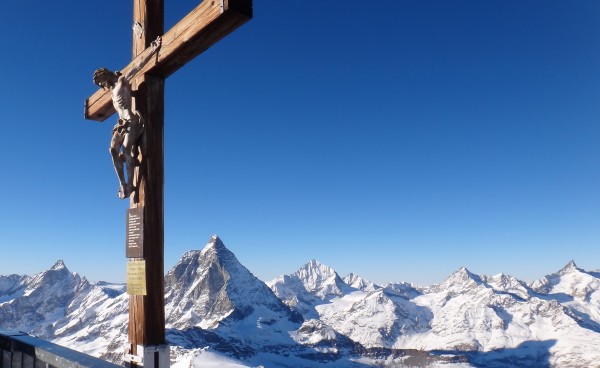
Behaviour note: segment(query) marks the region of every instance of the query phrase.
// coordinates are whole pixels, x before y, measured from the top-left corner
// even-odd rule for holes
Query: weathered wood
[[[159,77],[145,76],[143,82],[138,87],[137,106],[140,110],[146,112],[146,131],[144,135],[144,154],[140,171],[140,179],[137,202],[132,197],[130,207],[140,207],[144,209],[143,244],[146,263],[146,274],[147,296],[130,296],[130,311],[129,334],[130,342],[135,350],[136,345],[148,346],[165,344],[164,283],[164,151],[164,79]]]
[[[134,78],[148,73],[157,76],[166,78],[187,63],[233,31],[246,22],[252,17],[252,0],[223,0],[219,1],[205,0],[162,36],[162,45],[156,56],[142,68],[138,72]],[[85,112],[85,119],[103,121],[115,112],[111,99],[110,91],[99,89],[86,101]],[[138,60],[145,57],[151,52],[148,48],[149,41],[140,53],[135,55],[135,59],[121,71],[124,75],[131,70]],[[134,53],[141,48],[139,40],[134,40]],[[150,32],[146,31],[146,38],[151,41],[154,39],[148,38]],[[145,19],[141,19],[142,26]]]
[[[137,346],[161,345],[166,343],[165,330],[164,291],[164,151],[163,143],[164,127],[164,77],[147,75],[134,79],[134,87],[137,91],[135,99],[135,108],[144,117],[145,131],[141,139],[142,154],[140,158],[141,166],[136,168],[137,190],[130,200],[130,208],[139,207],[143,208],[143,251],[146,267],[146,283],[147,295],[130,295],[129,306],[129,340],[132,354],[140,356],[142,352],[137,351]],[[164,12],[164,0],[136,0],[134,4],[134,21],[140,24],[144,32],[138,35],[134,33],[132,51],[134,59],[147,50],[151,42],[164,32],[163,16]]]

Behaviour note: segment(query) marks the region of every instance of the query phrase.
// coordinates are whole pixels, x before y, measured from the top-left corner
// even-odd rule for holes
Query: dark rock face
[[[277,313],[284,318],[296,323],[301,323],[302,318],[288,307],[262,282],[241,265],[233,253],[227,249],[219,238],[214,236],[202,251],[191,251],[186,253],[179,262],[165,277],[167,324],[174,328],[182,328],[199,325],[204,328],[216,327],[220,322],[226,319],[240,320],[252,314],[256,308],[262,307]]]

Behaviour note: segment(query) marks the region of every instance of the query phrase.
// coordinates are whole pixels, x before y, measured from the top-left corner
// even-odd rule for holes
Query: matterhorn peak
[[[166,304],[165,308],[169,316],[167,322],[169,326],[177,328],[191,324],[206,329],[216,328],[220,323],[228,318],[238,320],[248,317],[256,310],[269,310],[281,318],[293,320],[298,317],[274,295],[272,291],[239,262],[235,256],[216,235],[213,235],[201,252],[190,252],[165,276]]]
[[[225,248],[224,244],[220,238],[215,234],[213,235],[212,235],[208,243],[207,242],[207,247],[224,248]]]
[[[201,256],[207,256],[212,253],[218,259],[224,260],[227,259],[235,259],[235,263],[237,263],[237,260],[231,251],[226,247],[221,239],[216,235],[212,235],[208,242],[205,246],[201,252]]]
[[[187,273],[187,277],[195,278],[198,271],[199,264],[202,262],[208,263],[215,262],[221,266],[225,264],[234,269],[237,269],[241,266],[232,252],[228,249],[217,235],[213,235],[206,244],[202,250],[192,250],[185,252],[175,267],[167,273],[169,274],[176,273],[176,277],[180,277]]]

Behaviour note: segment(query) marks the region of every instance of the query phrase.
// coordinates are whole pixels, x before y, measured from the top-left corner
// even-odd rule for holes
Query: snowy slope
[[[91,287],[85,278],[81,278],[78,274],[70,272],[62,261],[57,261],[50,269],[33,276],[11,276],[2,278],[4,295],[0,294],[0,314],[1,328],[14,330],[29,331],[41,337],[47,338],[52,336],[54,323],[65,315],[67,307],[73,298],[88,293]]]
[[[538,293],[539,298],[551,299],[559,301],[563,306],[567,308],[566,312],[573,318],[583,327],[600,333],[600,274],[592,272],[587,272],[577,267],[575,263],[571,261],[562,269],[556,273],[547,276],[532,283],[531,288]]]
[[[600,359],[600,273],[581,270],[572,261],[562,269],[529,284],[505,274],[491,276],[477,275],[462,267],[438,285],[418,286],[403,282],[379,286],[351,273],[342,279],[332,268],[313,260],[292,274],[280,276],[266,285],[242,265],[217,236],[213,236],[202,250],[187,252],[165,277],[167,331],[173,367],[207,366],[330,367],[400,366],[445,367],[596,367]],[[100,283],[92,285],[59,261],[48,270],[33,276],[12,275],[0,276],[0,329],[18,329],[97,356],[119,362],[127,342],[128,298],[123,285]]]
[[[315,359],[321,361],[325,360],[332,364],[339,360],[343,352],[353,351],[354,343],[338,334],[305,340],[302,335],[308,328],[301,315],[282,302],[265,283],[259,280],[238,261],[217,236],[213,236],[203,250],[187,252],[180,261],[166,276],[166,308],[168,335],[171,345],[176,345],[180,355],[195,356],[189,352],[194,350],[197,354],[191,364],[207,363],[203,359],[214,354],[206,350],[206,346],[235,358],[257,365],[277,361],[277,366],[312,367]],[[321,281],[315,280],[313,291],[320,292]],[[354,363],[346,362],[340,366],[350,366]]]
[[[315,307],[334,298],[343,296],[357,289],[346,284],[333,269],[315,260],[311,260],[297,271],[290,275],[283,275],[267,283],[267,284],[280,299],[286,304],[303,315],[307,319],[319,317]]]
[[[363,291],[373,291],[377,289],[382,288],[381,287],[353,273],[350,273],[341,280],[345,283],[355,289]]]
[[[299,297],[292,292],[298,289],[303,301],[308,301],[313,296],[317,303],[303,306],[299,311],[315,311],[318,319],[337,332],[370,349],[386,348],[390,351],[413,349],[444,352],[448,354],[462,354],[474,364],[509,366],[548,364],[554,366],[571,366],[584,367],[593,366],[600,358],[600,332],[598,321],[599,274],[582,271],[571,263],[558,272],[529,285],[509,275],[479,276],[462,267],[439,284],[423,287],[416,287],[406,283],[390,284],[382,288],[369,291],[355,290],[324,301],[316,294],[311,294],[307,288],[299,289],[297,278],[281,276],[269,284],[274,288],[287,291],[279,294],[289,304]],[[292,286],[285,285],[285,281],[293,281]],[[517,364],[511,363],[511,359],[517,359]],[[349,290],[341,285],[340,290]]]

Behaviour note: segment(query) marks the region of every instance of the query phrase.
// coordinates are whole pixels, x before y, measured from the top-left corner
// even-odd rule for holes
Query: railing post
[[[23,354],[21,351],[17,351],[13,350],[12,355],[12,368],[24,368],[23,363]]]

